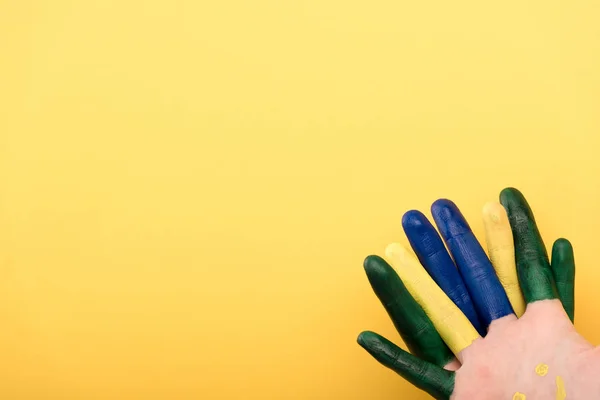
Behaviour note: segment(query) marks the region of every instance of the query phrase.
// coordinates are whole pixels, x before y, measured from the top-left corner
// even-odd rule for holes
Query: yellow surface
[[[516,267],[514,240],[506,211],[500,203],[496,202],[487,202],[483,209],[483,223],[485,230],[485,238],[487,245],[488,254],[500,281],[505,290],[514,311],[517,317],[521,317],[525,311],[526,307],[524,297],[519,284]]]
[[[501,2],[289,0],[160,0],[0,0],[0,398],[9,400],[170,399],[426,399],[424,395],[378,365],[354,342],[360,330],[372,329],[399,343],[398,336],[370,287],[360,264],[368,253],[382,254],[387,243],[404,240],[400,224],[402,213],[411,207],[426,211],[437,197],[449,197],[457,203],[482,240],[481,207],[508,184],[521,188],[532,204],[548,246],[562,234],[574,243],[577,265],[577,328],[594,343],[600,343],[597,246],[600,196],[600,3],[596,1],[511,1]]]
[[[410,293],[415,300],[423,309],[444,341],[456,356],[463,350],[469,346],[480,336],[467,318],[432,279],[420,263],[415,255],[407,250],[407,248],[397,243],[393,243],[387,246],[385,253],[389,263],[396,271]]]

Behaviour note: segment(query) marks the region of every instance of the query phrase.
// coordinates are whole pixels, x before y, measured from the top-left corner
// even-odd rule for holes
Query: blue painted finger
[[[478,316],[466,286],[461,276],[438,233],[425,215],[418,211],[413,210],[408,212],[403,216],[402,223],[404,230],[412,248],[423,266],[436,283],[466,316],[481,336],[485,336],[486,331]]]
[[[509,300],[488,257],[472,232],[466,220],[455,204],[451,200],[439,199],[432,206],[432,214],[436,224],[454,259],[480,318],[486,327],[494,320],[512,314],[513,310]]]

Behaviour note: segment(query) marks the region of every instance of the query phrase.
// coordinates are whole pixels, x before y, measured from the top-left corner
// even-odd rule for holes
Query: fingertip
[[[398,257],[400,257],[405,253],[405,249],[401,244],[397,243],[392,243],[387,246],[385,250],[385,254],[388,259],[392,259]]]
[[[447,199],[438,199],[431,205],[431,212],[436,224],[442,235],[446,240],[453,237],[470,231],[470,228],[466,220],[455,203]]]
[[[505,207],[514,203],[524,200],[523,194],[517,189],[513,187],[507,187],[501,191],[499,198],[500,198],[500,203]]]
[[[552,268],[567,268],[571,266],[570,268],[574,268],[574,252],[573,247],[570,241],[564,238],[558,238],[554,243],[552,249],[552,260],[551,264]]]
[[[376,255],[370,255],[365,258],[363,265],[364,269],[368,272],[372,270],[376,270],[380,268],[381,264],[385,262],[380,256]]]
[[[358,335],[357,339],[357,343],[363,347],[365,347],[366,343],[372,340],[373,340],[374,333],[370,331],[363,331]]]
[[[402,221],[402,225],[405,230],[409,229],[413,229],[421,227],[425,225],[426,218],[424,214],[417,210],[410,210],[403,215]]]
[[[359,346],[360,346],[364,349],[369,353],[377,358],[378,354],[377,353],[377,349],[379,349],[383,343],[379,335],[371,331],[362,331],[357,338],[357,342]]]
[[[555,249],[555,251],[566,252],[573,252],[573,247],[571,243],[568,239],[564,238],[560,238],[555,241],[553,245],[553,249]]]
[[[364,267],[368,280],[379,297],[381,289],[387,287],[393,278],[393,274],[395,273],[390,265],[383,259],[379,256],[375,255],[369,255],[364,262]]]
[[[534,214],[526,198],[518,189],[512,188],[507,188],[502,191],[500,195],[500,201],[506,210],[511,222],[512,229],[515,230],[514,224],[526,223],[526,220],[535,223],[535,219]]]
[[[454,212],[458,209],[455,203],[448,199],[442,198],[437,200],[432,204],[431,209],[432,214],[445,220],[452,218]]]
[[[505,188],[501,191],[500,196],[507,195],[511,195],[519,193],[521,193],[517,188],[509,186]]]
[[[484,222],[491,222],[495,224],[499,224],[507,220],[507,216],[506,211],[503,206],[499,202],[492,201],[485,204],[482,211],[484,218]]]
[[[356,340],[359,345],[364,348],[364,343],[365,339],[364,338],[365,332],[361,332],[358,336]]]
[[[385,249],[385,253],[386,257],[390,258],[391,257],[398,253],[398,252],[401,247],[398,243],[391,243],[387,245]]]

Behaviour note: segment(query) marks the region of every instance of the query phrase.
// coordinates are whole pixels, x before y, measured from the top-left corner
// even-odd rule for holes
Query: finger
[[[475,308],[460,274],[436,230],[426,217],[421,212],[415,210],[407,212],[403,217],[402,224],[407,237],[421,264],[436,283],[466,316],[478,332],[483,336],[486,332],[477,315]]]
[[[515,248],[515,256],[520,285],[525,299],[527,303],[548,299],[554,299],[558,296],[546,249],[536,224],[534,216],[525,198],[517,189],[507,188],[500,193],[500,201],[507,212],[512,231]]]
[[[386,256],[404,283],[410,294],[425,312],[442,338],[454,354],[457,356],[475,340],[480,337],[478,333],[466,317],[436,284],[419,263],[415,256],[411,254],[401,245],[395,243],[389,245],[386,249]]]
[[[411,353],[418,357],[435,365],[443,367],[454,359],[454,355],[442,339],[430,320],[422,309],[415,301],[391,266],[381,258],[377,256],[368,256],[363,264],[371,286],[384,307]]]
[[[437,399],[449,399],[454,389],[455,373],[442,368],[422,360],[403,350],[378,334],[371,332],[362,332],[357,339],[358,343],[378,361],[386,367],[391,369],[415,386]]]
[[[505,292],[488,257],[471,230],[467,222],[455,204],[449,200],[439,199],[432,206],[432,215],[457,265],[483,324],[488,327],[492,321],[513,313],[513,309]]]
[[[517,317],[521,317],[525,311],[525,301],[519,284],[515,260],[514,242],[511,229],[506,212],[500,203],[494,202],[487,203],[483,210],[483,218],[486,235],[487,247],[491,262],[502,285],[509,299],[513,309]]]
[[[570,242],[566,239],[559,239],[554,242],[552,253],[551,267],[555,281],[559,297],[567,314],[572,322],[574,322],[574,310],[575,302],[574,298],[575,280],[575,265],[573,248]]]

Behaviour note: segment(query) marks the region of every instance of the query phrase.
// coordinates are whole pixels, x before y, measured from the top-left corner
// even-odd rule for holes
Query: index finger
[[[522,193],[514,188],[505,188],[500,195],[500,202],[506,209],[513,234],[517,269],[519,280],[526,302],[530,303],[541,300],[558,298],[557,290],[544,243],[537,227],[533,213]]]

